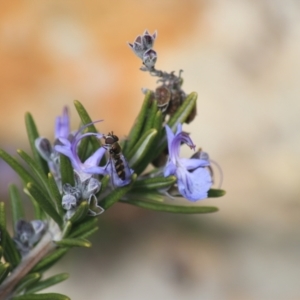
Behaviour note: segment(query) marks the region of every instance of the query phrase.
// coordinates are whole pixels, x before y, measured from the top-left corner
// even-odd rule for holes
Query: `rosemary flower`
[[[192,149],[196,148],[188,134],[182,131],[182,125],[178,124],[176,135],[173,133],[170,127],[166,125],[166,129],[168,145],[169,157],[166,165],[164,169],[164,176],[176,175],[177,179],[178,190],[182,196],[191,201],[195,201],[207,198],[207,193],[212,184],[212,179],[210,173],[205,167],[209,167],[209,160],[193,158],[192,159],[182,158],[179,155],[181,143],[185,143]]]

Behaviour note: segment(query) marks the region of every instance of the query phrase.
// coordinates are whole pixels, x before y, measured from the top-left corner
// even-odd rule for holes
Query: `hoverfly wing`
[[[112,184],[113,186],[117,187],[121,187],[126,185],[130,183],[131,179],[131,175],[133,174],[133,170],[129,167],[128,163],[125,158],[123,154],[120,154],[118,160],[114,160],[111,156],[110,160],[108,170],[110,173]]]

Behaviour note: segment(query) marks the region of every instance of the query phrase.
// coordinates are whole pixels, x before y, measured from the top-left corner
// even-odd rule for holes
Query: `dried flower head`
[[[144,53],[148,50],[152,48],[154,44],[154,42],[157,36],[157,32],[156,31],[151,35],[146,29],[143,34],[138,36],[133,43],[128,43],[128,44],[133,51],[139,58],[143,59]]]
[[[14,238],[14,240],[18,249],[22,255],[24,255],[28,253],[41,238],[42,236],[45,232],[47,228],[47,226],[45,222],[40,220],[34,220],[30,222],[28,222],[24,220],[20,220],[16,223],[15,228],[15,230],[16,234]]]

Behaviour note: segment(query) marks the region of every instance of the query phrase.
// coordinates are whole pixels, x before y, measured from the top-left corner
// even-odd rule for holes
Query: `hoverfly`
[[[104,145],[108,150],[110,157],[110,161],[109,161],[107,166],[111,165],[110,168],[112,183],[115,186],[123,186],[129,183],[130,181],[130,176],[133,172],[129,167],[122,153],[122,150],[120,144],[118,143],[119,139],[118,136],[114,135],[111,131],[108,135],[104,135],[104,139],[105,145]]]

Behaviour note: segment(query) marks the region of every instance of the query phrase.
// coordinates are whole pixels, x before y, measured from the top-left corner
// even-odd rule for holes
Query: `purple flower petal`
[[[107,169],[106,171],[105,167],[98,166],[94,166],[92,167],[84,168],[84,171],[82,172],[89,174],[93,174],[106,175],[107,173]]]
[[[193,170],[200,167],[205,167],[210,165],[209,161],[200,159],[196,159],[180,158],[180,164],[186,168],[188,170]]]
[[[69,119],[68,108],[66,107],[64,107],[62,116],[57,117],[55,123],[55,137],[56,139],[61,138],[68,138],[68,137],[70,133],[70,123]]]
[[[72,165],[75,170],[80,170],[82,167],[82,163],[77,155],[73,153],[71,147],[70,148],[66,146],[64,146],[58,145],[53,148],[57,151],[57,152],[62,154],[66,156],[70,159]]]
[[[80,173],[97,174],[104,174],[105,172],[103,168],[98,166],[102,158],[106,151],[106,150],[103,146],[97,150],[83,163],[80,159],[78,155],[77,150],[78,146],[82,139],[91,136],[96,136],[97,138],[101,138],[104,136],[101,134],[87,132],[89,133],[82,134],[82,131],[87,127],[92,124],[87,124],[80,129],[74,136],[71,141],[64,138],[60,138],[59,141],[62,145],[57,145],[54,147],[56,151],[63,154],[69,158],[71,162],[74,169]]]
[[[175,174],[177,169],[175,164],[171,161],[166,165],[166,166],[164,170],[164,176],[167,177],[171,175],[174,175]]]
[[[180,193],[187,199],[191,201],[195,201],[200,200],[207,198],[207,193],[211,186],[212,182],[210,174],[208,170],[204,168],[197,168],[194,172],[190,172],[181,170],[177,172],[178,180],[178,188]]]
[[[108,173],[111,177],[112,185],[116,187],[121,187],[126,185],[130,183],[131,181],[131,176],[133,173],[134,172],[129,166],[123,155],[120,156],[124,166],[125,178],[125,179],[120,178],[115,168],[115,165],[113,160],[111,159],[107,164],[105,168]]]
[[[185,158],[180,158],[179,153],[181,144],[183,143],[187,144],[190,148],[194,149],[195,147],[189,135],[182,131],[182,125],[178,123],[176,134],[172,132],[171,128],[166,125],[166,130],[169,153],[169,158],[164,170],[164,176],[176,175],[177,181],[178,189],[182,196],[191,201],[203,199],[207,197],[207,193],[212,183],[211,174],[204,168],[210,165],[210,160],[194,158],[189,159]]]
[[[166,131],[168,146],[168,152],[171,153],[172,153],[172,142],[175,136],[170,127],[166,125],[165,127]]]
[[[92,154],[84,163],[87,169],[90,166],[98,166],[102,158],[106,151],[107,150],[103,147],[101,147]]]

